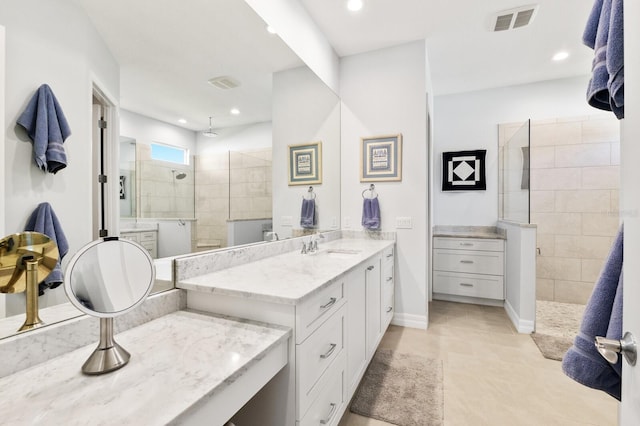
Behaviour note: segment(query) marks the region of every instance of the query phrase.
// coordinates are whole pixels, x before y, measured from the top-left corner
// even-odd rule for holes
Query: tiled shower
[[[619,167],[620,151],[619,122],[612,116],[598,115],[531,121],[529,129],[530,137],[530,179],[528,191],[523,188],[519,196],[523,203],[528,193],[530,223],[537,225],[537,279],[536,296],[537,300],[585,304],[589,298],[619,226]],[[522,123],[500,125],[500,143],[501,147],[522,129]],[[504,191],[501,190],[500,201],[503,207]]]

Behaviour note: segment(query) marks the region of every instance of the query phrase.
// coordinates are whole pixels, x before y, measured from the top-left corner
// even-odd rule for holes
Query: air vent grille
[[[539,5],[528,5],[530,6],[525,6],[500,12],[494,17],[493,31],[504,31],[523,27],[528,25],[533,21]]]
[[[209,84],[220,89],[226,90],[235,88],[240,86],[240,82],[229,76],[222,76],[218,77],[212,78],[208,80]]]
[[[513,14],[509,14],[505,15],[502,15],[497,17],[494,29],[494,31],[502,31],[510,29],[512,18],[513,20]]]

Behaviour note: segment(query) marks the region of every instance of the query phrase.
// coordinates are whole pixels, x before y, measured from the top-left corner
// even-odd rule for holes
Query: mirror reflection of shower
[[[181,180],[185,178],[187,176],[185,172],[178,172],[177,170],[173,169],[172,171],[174,179],[175,180]]]

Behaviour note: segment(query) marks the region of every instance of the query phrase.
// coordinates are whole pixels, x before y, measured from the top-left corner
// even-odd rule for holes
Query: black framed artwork
[[[458,191],[481,190],[486,190],[486,177],[485,168],[486,150],[473,150],[469,151],[443,152],[442,157],[442,191]]]

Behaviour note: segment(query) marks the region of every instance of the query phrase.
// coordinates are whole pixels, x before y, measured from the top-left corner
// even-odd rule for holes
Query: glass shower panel
[[[500,204],[500,219],[521,223],[530,223],[530,123],[528,119],[525,123],[514,125],[501,125],[501,134],[507,135],[501,140],[500,149],[500,168],[499,172]]]

